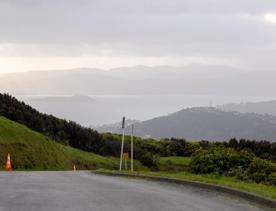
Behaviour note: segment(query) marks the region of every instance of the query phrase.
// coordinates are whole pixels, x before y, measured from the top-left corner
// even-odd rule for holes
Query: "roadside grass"
[[[188,170],[188,166],[190,162],[191,158],[189,157],[172,156],[170,157],[160,157],[158,164],[158,169],[161,171],[166,171],[173,172],[184,171]]]
[[[0,116],[0,169],[4,169],[4,166],[7,154],[10,153],[12,165],[13,169],[20,170],[72,170],[75,163],[77,169],[88,170],[93,170],[99,168],[103,168],[115,170],[118,169],[119,163],[119,159],[114,157],[105,157],[92,153],[83,151],[57,143],[39,133],[33,131],[23,125],[17,123]],[[138,170],[147,170],[137,161],[135,161],[135,165]]]
[[[266,197],[274,199],[276,199],[276,186],[263,184],[259,184],[251,182],[247,182],[241,181],[233,177],[229,177],[213,174],[195,174],[187,172],[179,172],[175,173],[163,172],[141,172],[138,174],[153,176],[159,176],[171,178],[189,180],[202,182],[225,186],[242,190],[250,192]]]
[[[228,177],[217,174],[195,174],[187,171],[189,163],[190,163],[191,159],[190,157],[180,157],[174,156],[176,157],[161,157],[159,160],[159,169],[162,171],[140,172],[138,173],[140,174],[152,176],[159,176],[180,179],[189,180],[202,182],[220,185],[239,189],[258,194],[267,197],[271,198],[276,199],[276,186],[263,184],[259,184],[251,182],[245,182],[237,179],[233,177]],[[177,171],[177,167],[182,167],[183,171]]]
[[[276,186],[263,184],[259,184],[252,182],[245,182],[238,179],[234,177],[228,177],[217,174],[195,174],[187,171],[191,158],[189,157],[172,156],[170,157],[160,157],[158,165],[159,171],[140,171],[134,172],[139,175],[152,176],[157,176],[178,179],[195,181],[214,184],[238,189],[254,193],[269,198],[276,199]],[[126,173],[130,173],[125,171],[124,171]]]

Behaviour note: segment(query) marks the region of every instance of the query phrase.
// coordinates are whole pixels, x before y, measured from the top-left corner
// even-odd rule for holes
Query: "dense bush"
[[[162,156],[190,156],[196,151],[200,149],[205,149],[207,150],[215,147],[226,148],[230,148],[234,149],[238,151],[247,151],[254,154],[256,156],[265,159],[271,160],[276,162],[276,142],[270,142],[263,140],[264,141],[247,140],[243,139],[237,140],[234,137],[227,142],[211,142],[204,140],[197,142],[188,142],[184,139],[170,138],[172,139],[164,139],[159,142],[158,150],[155,152]]]
[[[245,169],[241,167],[234,169],[232,169],[225,174],[228,176],[234,176],[241,180],[259,183],[264,183],[276,185],[276,165],[270,161],[255,157],[250,164],[247,169]]]
[[[216,147],[209,149],[202,149],[197,151],[192,157],[190,164],[190,170],[195,173],[216,173],[223,174],[229,176],[234,176],[241,180],[248,181],[253,181],[259,183],[261,182],[276,185],[276,164],[268,160],[262,159],[254,156],[253,154],[246,151],[238,151],[234,149],[230,148],[220,148]]]
[[[148,152],[147,153],[143,153],[140,158],[139,160],[140,160],[143,165],[153,168],[153,169],[157,167],[158,161],[158,156],[152,154]]]
[[[276,165],[270,161],[262,159],[255,157],[250,164],[247,170],[249,172],[247,173],[253,174],[257,172],[259,173],[263,173],[267,175],[272,174],[274,172],[276,172]]]
[[[195,173],[210,173],[214,172],[221,173],[229,171],[231,169],[236,168],[240,166],[244,168],[247,168],[250,164],[253,158],[253,155],[245,151],[243,151],[239,152],[233,149],[229,148],[217,148],[215,147],[208,150],[202,149],[197,151],[194,155],[191,160],[190,167],[191,171]]]
[[[274,142],[264,141],[266,140],[260,141],[250,140],[240,139],[239,141],[234,138],[232,139],[230,139],[229,142],[217,143],[214,144],[220,145],[226,147],[233,148],[237,150],[245,150],[249,151],[253,153],[257,156],[261,158],[276,161],[276,142],[272,143]]]
[[[163,156],[190,156],[195,152],[196,148],[197,148],[195,144],[187,142],[185,139],[180,139],[172,138],[170,139],[165,139],[161,141],[160,142],[160,147],[161,147],[160,151],[160,155]]]
[[[276,180],[276,175],[272,175],[276,172],[276,165],[270,161],[258,158],[254,158],[247,169],[246,168],[245,174],[246,178],[247,178],[254,181],[258,183],[261,182],[265,182],[275,184]]]

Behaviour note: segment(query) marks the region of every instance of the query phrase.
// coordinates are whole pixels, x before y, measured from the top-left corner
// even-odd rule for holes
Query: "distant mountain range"
[[[226,111],[237,111],[243,113],[249,113],[266,114],[270,114],[276,116],[276,100],[271,100],[273,101],[255,102],[250,102],[235,104],[228,104],[219,106],[216,108]]]
[[[150,120],[134,123],[135,127],[135,135],[141,137],[168,138],[172,137],[181,138],[185,138],[189,140],[200,140],[221,141],[228,140],[234,137],[239,139],[241,138],[259,140],[263,140],[276,141],[276,117],[269,115],[263,115],[251,113],[243,113],[224,111],[210,107],[200,107],[194,108],[184,109],[175,113],[165,116],[158,117]],[[121,132],[120,124],[113,125],[95,128],[102,132],[106,131]],[[130,125],[126,129],[126,133],[130,134]]]
[[[31,71],[29,72],[0,75],[0,88],[1,92],[6,92],[17,95],[25,94],[28,95],[84,95],[107,94],[176,94],[199,95],[221,95],[225,96],[230,95],[249,96],[275,96],[276,82],[275,84],[276,73],[272,72],[250,72],[232,67],[196,64],[181,67],[161,66],[152,67],[142,66],[127,67],[108,70],[86,68],[82,68],[67,70]]]
[[[88,96],[52,96],[48,97],[44,97],[34,98],[29,101],[40,102],[59,103],[90,103],[95,101],[94,99]]]

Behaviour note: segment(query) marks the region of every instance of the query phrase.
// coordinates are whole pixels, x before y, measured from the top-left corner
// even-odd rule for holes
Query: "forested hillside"
[[[23,102],[18,101],[17,99],[7,94],[0,94],[0,116],[3,116],[9,119],[25,125],[31,129],[38,132],[43,134],[51,139],[56,141],[61,144],[68,145],[75,148],[90,152],[96,153],[101,155],[114,156],[119,157],[120,153],[120,138],[116,136],[108,136],[101,134],[94,130],[89,128],[83,127],[75,122],[57,118],[51,115],[43,114],[34,109]],[[144,149],[144,145],[139,144],[135,146],[134,150],[135,152],[135,157],[133,158],[140,160],[144,165],[151,166],[154,164],[153,154],[148,152]],[[126,143],[125,149],[129,151],[129,145],[130,144]]]
[[[41,133],[55,140],[60,143],[81,149],[87,151],[92,151],[96,153],[100,153],[101,143],[101,137],[98,132],[88,128],[85,128],[74,122],[61,119],[54,117],[55,116],[40,113],[36,110],[22,102],[11,96],[6,94],[0,94],[0,115],[25,125],[31,129]]]

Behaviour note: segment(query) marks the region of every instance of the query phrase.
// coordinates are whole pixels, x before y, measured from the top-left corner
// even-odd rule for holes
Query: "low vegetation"
[[[192,157],[191,161],[189,165],[191,172],[198,174],[214,173],[216,174],[228,176],[233,176],[241,180],[252,182],[269,184],[276,185],[276,164],[270,161],[256,157],[255,155],[246,151],[238,151],[231,148],[212,148],[207,150],[200,150],[195,153]]]
[[[212,149],[195,153],[193,156],[189,157],[174,156],[168,157],[160,157],[158,164],[158,170],[150,171],[139,171],[135,174],[150,176],[158,176],[185,180],[189,180],[225,186],[250,192],[269,198],[276,199],[276,186],[274,182],[268,180],[268,178],[276,174],[271,171],[275,172],[274,163],[257,157],[250,153],[245,151],[240,153],[232,149]],[[242,171],[242,173],[248,175],[245,177],[241,177],[238,172],[242,166],[247,166],[247,171]],[[203,167],[204,171],[198,171],[197,165]],[[243,161],[236,163],[234,161],[241,157]],[[203,153],[206,159],[202,159]],[[262,180],[256,180],[256,178],[262,178]],[[99,170],[103,172],[107,170]],[[234,171],[235,168],[237,172]],[[261,177],[258,175],[261,174]]]
[[[158,165],[158,170],[161,171],[176,172],[183,171],[187,171],[189,170],[189,166],[191,158],[189,157],[182,157],[176,156],[173,156],[169,157],[160,157]]]

